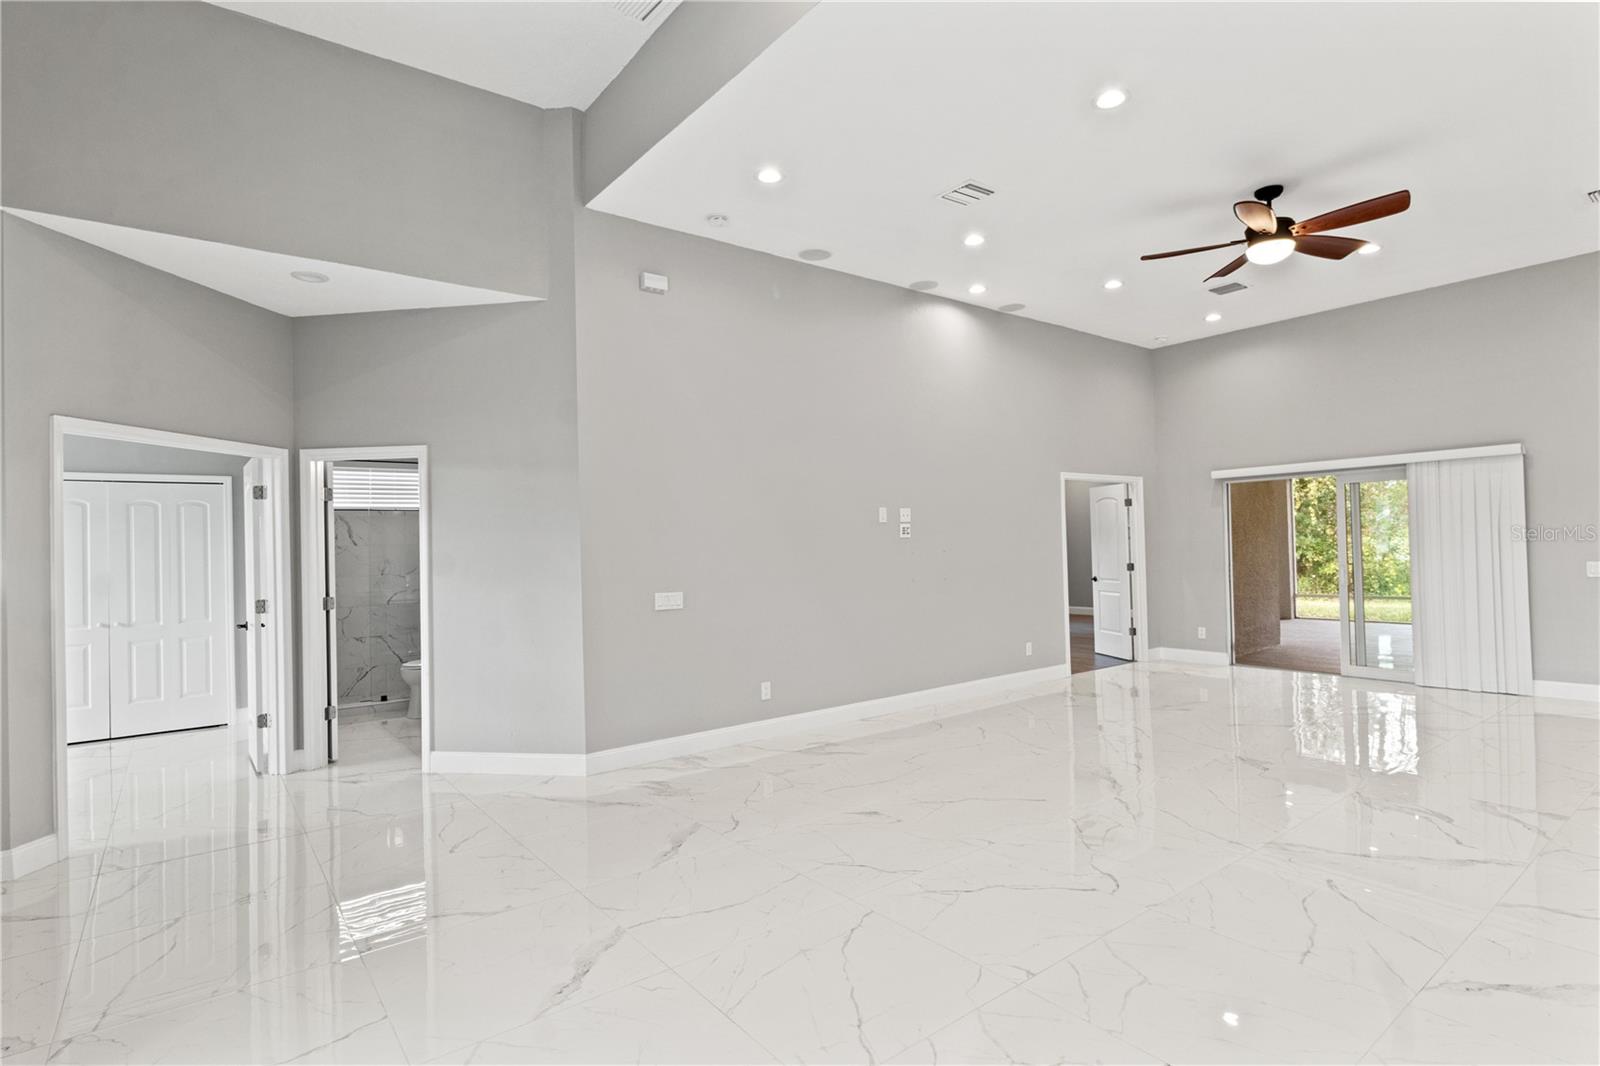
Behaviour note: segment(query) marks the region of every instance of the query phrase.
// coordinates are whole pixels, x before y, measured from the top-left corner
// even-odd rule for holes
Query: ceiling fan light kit
[[[1162,259],[1241,245],[1245,245],[1244,253],[1207,277],[1206,281],[1227,276],[1247,263],[1270,265],[1281,262],[1296,252],[1319,258],[1338,260],[1356,252],[1378,247],[1371,242],[1353,238],[1323,235],[1325,231],[1356,225],[1403,212],[1410,206],[1410,192],[1402,190],[1318,215],[1301,222],[1275,213],[1272,204],[1283,192],[1282,185],[1268,185],[1256,190],[1254,199],[1234,203],[1234,215],[1245,227],[1245,236],[1241,239],[1224,243],[1142,256],[1141,260]]]

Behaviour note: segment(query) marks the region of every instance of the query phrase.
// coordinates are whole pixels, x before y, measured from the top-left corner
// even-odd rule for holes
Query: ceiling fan
[[[1365,246],[1369,242],[1347,237],[1322,235],[1325,231],[1368,222],[1405,211],[1410,205],[1410,191],[1401,190],[1321,214],[1301,222],[1275,213],[1271,203],[1283,193],[1283,185],[1263,186],[1255,192],[1256,199],[1240,201],[1234,205],[1234,214],[1246,228],[1244,238],[1224,243],[1141,256],[1142,261],[1162,259],[1246,244],[1245,252],[1209,276],[1207,281],[1227,276],[1248,262],[1263,265],[1279,263],[1295,251],[1325,259],[1342,259]]]

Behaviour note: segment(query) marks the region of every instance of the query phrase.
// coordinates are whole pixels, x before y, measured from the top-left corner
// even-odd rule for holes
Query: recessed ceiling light
[[[1107,87],[1097,95],[1094,102],[1096,107],[1103,110],[1113,109],[1120,106],[1127,101],[1128,95],[1126,91],[1117,87]]]
[[[1362,247],[1357,250],[1358,254],[1369,255],[1378,253],[1381,249],[1381,245],[1374,242],[1366,242]]]
[[[756,177],[758,181],[764,184],[775,184],[781,182],[784,176],[780,170],[774,166],[767,166],[762,168],[757,172]]]
[[[1208,323],[1214,323],[1219,321],[1222,319],[1222,315],[1217,312],[1210,312],[1205,317],[1205,321]]]
[[[979,295],[983,294],[987,291],[986,286],[982,283],[973,283],[969,288],[969,293],[973,295]]]
[[[301,282],[316,284],[325,283],[330,280],[329,276],[321,272],[306,270],[297,270],[290,272],[290,277]]]
[[[938,282],[931,280],[921,280],[910,283],[909,288],[915,291],[922,292],[930,291],[938,287]]]
[[[1119,279],[1115,278],[1111,278],[1104,282],[1103,287],[1107,290],[1115,290],[1119,289],[1123,286],[1123,282]]]
[[[986,239],[981,233],[973,232],[966,235],[963,242],[966,247],[977,247],[983,245]]]
[[[1009,303],[1011,304],[1001,305],[997,310],[1007,313],[1015,313],[1025,309],[1026,305],[1022,303]]]
[[[723,214],[717,213],[706,215],[705,221],[709,225],[719,227],[726,226],[729,222],[729,217]]]
[[[801,250],[797,256],[804,261],[813,262],[823,261],[831,258],[833,253],[825,249],[815,248]]]

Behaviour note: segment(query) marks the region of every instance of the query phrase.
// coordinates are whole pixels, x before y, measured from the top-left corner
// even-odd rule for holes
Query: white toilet
[[[421,694],[420,689],[422,661],[418,659],[404,662],[401,667],[401,676],[409,690],[409,701],[407,713],[407,717],[411,719],[419,719],[421,712]]]

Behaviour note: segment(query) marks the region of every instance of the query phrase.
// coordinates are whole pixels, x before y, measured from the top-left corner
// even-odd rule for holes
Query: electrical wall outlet
[[[910,523],[901,523],[899,526],[899,537],[902,539],[909,539],[911,536],[911,527]]]
[[[763,681],[760,685],[760,699],[763,701],[769,701],[771,698],[771,681]]]
[[[1600,578],[1600,562],[1594,561],[1588,561],[1586,564],[1586,575],[1590,578]]]
[[[1033,644],[1031,641],[1025,643],[1025,650],[1024,652],[1025,656],[1032,656],[1033,652]]]
[[[672,592],[659,592],[654,595],[654,607],[655,611],[680,610],[684,608],[684,594],[681,590]]]
[[[1207,630],[1205,626],[1197,627],[1197,639],[1206,639],[1207,635]]]

